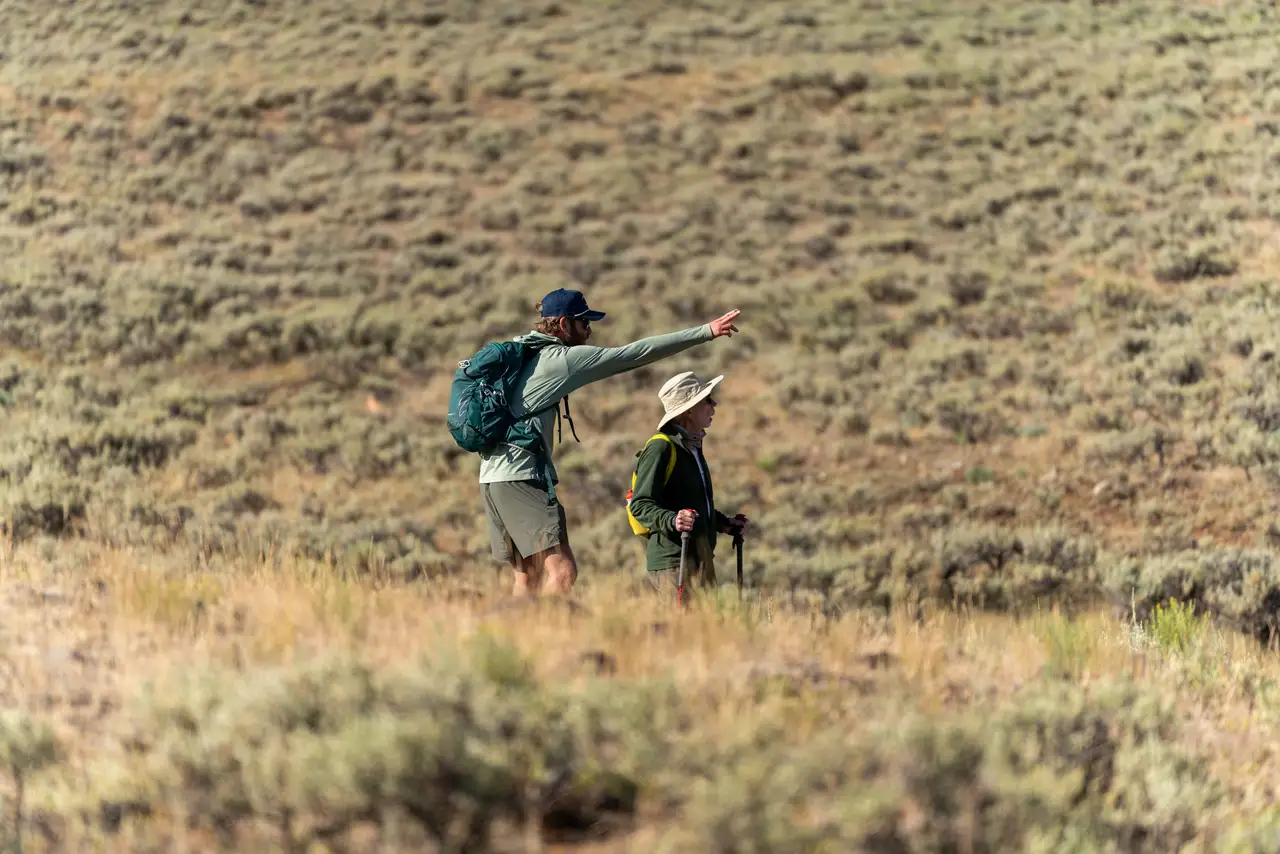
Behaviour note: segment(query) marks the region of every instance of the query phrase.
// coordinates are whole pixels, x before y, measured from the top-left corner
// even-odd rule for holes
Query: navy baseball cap
[[[583,294],[576,290],[569,290],[561,288],[547,294],[542,301],[542,317],[559,317],[564,316],[580,318],[593,322],[600,321],[606,317],[606,313],[590,309]]]

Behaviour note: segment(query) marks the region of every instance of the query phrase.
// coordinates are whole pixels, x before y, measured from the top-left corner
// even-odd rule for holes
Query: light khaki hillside
[[[616,344],[743,308],[745,336],[586,390],[575,403],[582,444],[564,448],[565,495],[587,580],[639,566],[620,505],[634,451],[655,419],[657,385],[677,368],[728,372],[727,403],[712,446],[724,503],[759,522],[747,561],[752,583],[814,591],[832,607],[886,603],[910,588],[1002,606],[1067,583],[1116,587],[1095,550],[1138,559],[1195,549],[1270,546],[1274,347],[1271,312],[1274,10],[1259,4],[711,4],[695,10],[653,3],[239,5],[156,2],[63,9],[17,2],[1,9],[3,133],[0,334],[8,348],[0,385],[16,393],[0,455],[10,530],[21,540],[50,534],[188,550],[213,560],[251,534],[359,566],[382,560],[403,577],[446,575],[485,557],[472,458],[457,455],[441,425],[452,366],[486,341],[528,329],[537,297],[557,284],[579,285],[612,314],[597,339]],[[992,546],[988,525],[1049,541],[995,562],[998,578],[957,584]]]

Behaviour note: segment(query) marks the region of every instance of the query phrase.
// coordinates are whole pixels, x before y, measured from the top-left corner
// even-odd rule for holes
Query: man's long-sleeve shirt
[[[620,347],[608,348],[586,345],[569,347],[553,337],[534,332],[514,339],[523,342],[536,342],[546,344],[531,361],[515,385],[517,399],[511,403],[516,418],[546,408],[535,422],[550,452],[554,447],[554,429],[559,401],[571,393],[589,384],[654,362],[714,339],[710,324],[681,331],[642,339]],[[534,480],[541,474],[542,466],[529,452],[503,444],[492,454],[481,458],[480,483]],[[553,483],[558,479],[552,465],[551,472]]]

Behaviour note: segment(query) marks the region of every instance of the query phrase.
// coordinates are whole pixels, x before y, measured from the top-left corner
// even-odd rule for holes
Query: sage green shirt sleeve
[[[642,339],[620,347],[608,348],[586,345],[569,348],[566,354],[567,376],[564,380],[564,393],[567,394],[589,384],[620,373],[644,366],[714,339],[712,328],[709,324],[676,332]]]
[[[666,468],[674,449],[670,443],[656,438],[647,444],[638,457],[636,468],[636,481],[630,504],[631,513],[641,524],[653,531],[675,533],[675,512],[664,508],[657,502],[663,485],[662,481]]]

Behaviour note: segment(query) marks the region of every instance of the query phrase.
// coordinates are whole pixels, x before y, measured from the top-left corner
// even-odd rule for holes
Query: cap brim
[[[575,316],[577,317],[592,322],[597,322],[603,320],[606,316],[605,312],[593,310],[588,310]]]

